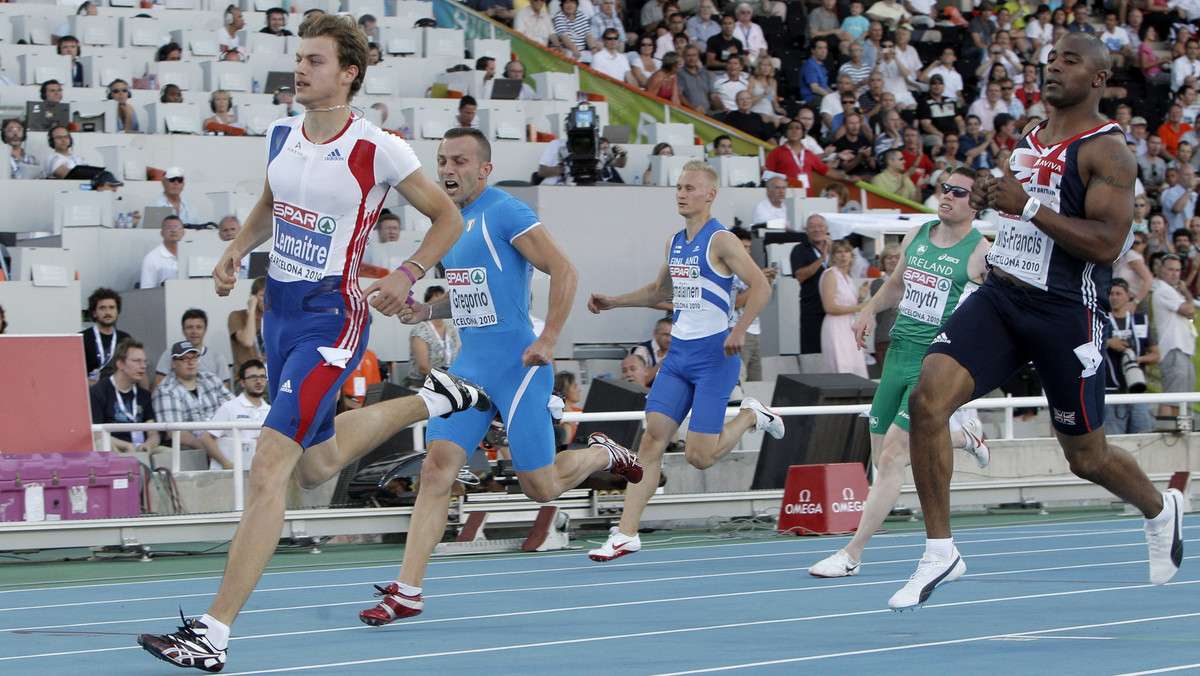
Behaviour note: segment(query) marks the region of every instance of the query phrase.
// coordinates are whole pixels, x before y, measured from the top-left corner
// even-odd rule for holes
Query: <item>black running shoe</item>
[[[176,633],[165,635],[141,634],[137,642],[147,651],[159,659],[184,668],[194,668],[213,673],[221,671],[226,663],[226,649],[214,649],[206,635],[209,628],[199,620],[187,620],[179,611],[183,624]]]

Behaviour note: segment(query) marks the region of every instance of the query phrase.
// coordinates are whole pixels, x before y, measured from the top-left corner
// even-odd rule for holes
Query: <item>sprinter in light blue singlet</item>
[[[462,349],[451,368],[453,374],[469,373],[484,385],[494,406],[448,419],[432,419],[427,432],[428,451],[421,473],[421,487],[412,513],[402,565],[396,581],[378,590],[383,601],[359,614],[361,622],[375,627],[420,614],[423,609],[422,582],[431,553],[445,531],[451,489],[462,466],[481,441],[497,412],[506,426],[513,463],[524,494],[540,502],[550,501],[581,482],[594,471],[606,469],[625,477],[633,486],[643,477],[636,455],[599,433],[589,436],[588,447],[555,453],[552,415],[553,351],[576,290],[577,271],[529,205],[486,183],[492,169],[490,143],[480,131],[468,128],[448,129],[438,152],[438,177],[445,192],[462,211],[465,224],[463,234],[443,261],[449,293],[431,306],[419,302],[401,313],[401,320],[412,325],[428,318],[451,318],[461,331]],[[550,303],[543,331],[535,336],[529,317],[530,281],[534,267],[550,275]],[[538,522],[531,532],[544,536],[551,524]]]
[[[717,195],[717,172],[704,162],[694,161],[685,165],[675,191],[679,213],[685,220],[685,228],[671,237],[665,262],[656,280],[637,291],[612,297],[592,293],[588,310],[597,313],[619,307],[651,307],[670,300],[675,308],[671,345],[654,381],[647,400],[647,425],[637,453],[646,474],[641,484],[628,486],[620,525],[601,548],[588,552],[591,559],[602,563],[640,550],[638,527],[643,512],[658,484],[663,452],[690,410],[691,417],[684,447],[688,462],[699,469],[710,467],[731,451],[745,432],[751,429],[765,430],[777,439],[783,437],[783,420],[756,400],[746,397],[737,416],[725,424],[727,402],[739,375],[741,351],[747,331],[770,297],[770,285],[739,239],[711,217],[711,206]],[[730,329],[728,316],[733,299],[731,278],[734,274],[749,284],[749,298],[739,321]]]

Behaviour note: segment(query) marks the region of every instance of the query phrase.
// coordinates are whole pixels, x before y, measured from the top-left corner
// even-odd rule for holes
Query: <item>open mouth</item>
[[[443,182],[444,190],[449,193],[456,191],[459,187],[459,183],[454,180],[444,180]]]

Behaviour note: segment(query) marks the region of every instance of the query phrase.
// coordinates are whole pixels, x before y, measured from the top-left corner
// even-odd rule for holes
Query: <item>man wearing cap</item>
[[[92,190],[97,192],[110,191],[115,192],[125,184],[110,171],[104,171],[92,178],[91,183]],[[130,212],[122,211],[118,203],[115,216],[115,225],[119,228],[135,228],[139,226],[141,215],[137,209]],[[122,200],[118,195],[117,200]]]
[[[153,407],[159,422],[175,423],[180,422],[204,422],[210,420],[221,405],[234,397],[214,374],[199,369],[200,351],[191,341],[178,341],[171,346],[171,373],[165,377],[152,394]],[[232,464],[220,450],[213,436],[203,433],[196,434],[183,430],[180,434],[181,445],[186,448],[196,448],[205,450],[211,462],[225,469],[232,469]]]
[[[1127,141],[1135,145],[1135,156],[1140,157],[1144,155],[1148,152],[1148,125],[1146,119],[1141,116],[1135,116],[1130,119],[1129,128],[1127,135]]]
[[[178,243],[183,237],[183,224],[177,216],[167,216],[162,223],[160,232],[163,242],[150,251],[143,259],[139,284],[139,288],[145,289],[158,287],[163,284],[167,279],[178,279],[178,259],[177,255]]]
[[[940,145],[946,134],[957,134],[966,133],[965,121],[956,100],[945,95],[944,77],[940,74],[932,74],[929,79],[929,92],[918,101],[916,117],[927,145]]]
[[[265,365],[260,360],[252,359],[239,366],[238,384],[241,388],[240,394],[222,404],[213,415],[209,422],[251,422],[262,423],[272,407],[263,399],[267,386],[267,373]],[[247,470],[250,466],[253,454],[261,429],[241,430],[243,461],[242,467]],[[217,438],[232,437],[232,430],[207,430],[204,435]],[[215,462],[210,461],[210,469],[215,470],[223,468]]]
[[[178,166],[167,169],[162,180],[164,192],[147,206],[152,207],[170,207],[184,224],[197,224],[201,222],[195,210],[182,196],[184,185],[184,174]]]

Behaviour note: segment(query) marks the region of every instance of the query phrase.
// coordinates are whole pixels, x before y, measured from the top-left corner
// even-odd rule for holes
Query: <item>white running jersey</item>
[[[365,247],[389,189],[421,167],[411,147],[399,137],[385,132],[363,118],[352,118],[337,137],[320,145],[312,143],[303,133],[304,114],[275,122],[269,130],[267,178],[274,197],[273,214],[273,239],[268,276],[282,282],[304,281],[313,282],[335,276],[356,278]]]
[[[673,286],[674,323],[671,334],[674,339],[693,340],[728,331],[730,310],[733,305],[732,298],[733,273],[722,275],[713,270],[709,257],[710,242],[715,233],[728,231],[715,219],[710,219],[690,242],[685,228],[673,236],[668,256],[668,267]]]

